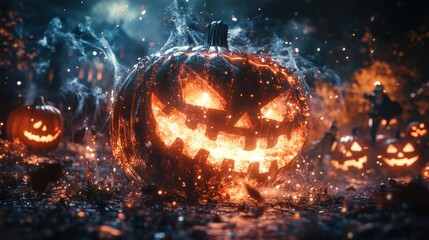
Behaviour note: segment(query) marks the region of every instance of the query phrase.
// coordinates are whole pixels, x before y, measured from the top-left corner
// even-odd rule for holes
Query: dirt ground
[[[316,187],[301,188],[301,195],[286,194],[269,197],[267,188],[253,188],[247,192],[248,196],[233,202],[221,199],[191,202],[177,195],[152,187],[141,187],[129,180],[116,165],[108,154],[100,154],[98,163],[89,162],[80,154],[83,150],[78,146],[64,148],[47,154],[33,154],[20,145],[0,139],[0,239],[88,239],[99,238],[154,239],[305,239],[427,239],[429,220],[429,192],[426,181],[418,177],[406,179],[349,180],[352,178],[336,177],[343,179],[335,185],[332,179],[321,181],[312,195],[307,193]],[[281,187],[279,192],[286,192]]]

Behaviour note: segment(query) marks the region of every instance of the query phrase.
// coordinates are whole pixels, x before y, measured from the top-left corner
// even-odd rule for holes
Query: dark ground
[[[318,183],[311,202],[308,196],[313,184],[303,181],[299,197],[295,199],[288,189],[278,189],[276,197],[269,197],[262,192],[265,202],[257,202],[254,194],[233,203],[220,200],[194,203],[167,192],[159,194],[156,188],[141,188],[126,177],[106,151],[87,150],[83,145],[70,143],[50,153],[31,153],[22,146],[0,139],[0,239],[83,239],[106,238],[147,239],[200,239],[204,238],[315,239],[429,239],[429,192],[426,181],[416,178],[411,180],[378,178],[360,178],[348,176],[331,176]],[[380,0],[376,1],[249,1],[243,5],[243,1],[196,1],[195,12],[206,11],[218,19],[224,19],[233,27],[250,20],[255,26],[266,29],[300,48],[300,54],[322,66],[332,68],[345,80],[349,79],[357,69],[368,66],[374,61],[385,61],[395,66],[405,66],[414,71],[418,79],[415,88],[427,80],[429,75],[428,60],[429,21],[425,1]],[[38,44],[53,17],[58,17],[64,21],[65,31],[70,31],[89,14],[98,1],[2,0],[0,4],[2,35],[1,42],[22,44],[17,48],[2,48],[0,72],[0,124],[14,107],[22,103],[22,96],[29,84],[28,72],[43,59],[35,58]],[[169,35],[170,17],[164,19],[161,30],[150,25],[161,21],[163,9],[172,1],[148,1],[147,21],[132,20],[145,31],[134,40],[125,35],[120,40],[128,47],[123,61],[131,67],[136,59],[162,47]],[[45,74],[35,75],[33,81],[40,90],[48,88],[44,95],[57,94],[63,77],[56,78],[54,84],[48,85]],[[60,70],[72,66],[71,61],[65,61],[64,65],[57,66]],[[306,33],[302,32],[305,25],[317,31]],[[259,36],[254,39],[261,41],[272,35]],[[103,16],[100,21],[110,16],[100,10]],[[238,23],[230,20],[232,16],[238,17]],[[138,7],[141,1],[130,1]],[[363,41],[368,34],[372,41]],[[23,71],[16,66],[28,66]],[[145,43],[140,40],[147,37]],[[374,54],[369,49],[376,49]]]
[[[240,202],[232,203],[220,200],[192,203],[166,192],[159,194],[156,188],[140,188],[125,177],[108,155],[98,157],[102,160],[96,165],[80,154],[86,150],[82,146],[68,143],[67,150],[57,150],[48,154],[33,154],[17,143],[0,140],[0,239],[83,239],[106,238],[147,239],[197,239],[208,238],[297,239],[427,239],[429,220],[429,191],[424,180],[416,178],[407,183],[397,181],[393,179],[370,183],[368,179],[356,181],[362,183],[354,185],[345,185],[336,192],[329,187],[323,189],[317,193],[312,201],[305,197],[294,199],[290,197],[270,199],[259,203],[249,196]]]

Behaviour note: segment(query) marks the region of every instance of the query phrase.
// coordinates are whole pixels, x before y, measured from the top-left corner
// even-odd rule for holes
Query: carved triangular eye
[[[354,141],[351,147],[351,150],[354,151],[359,151],[357,152],[362,151],[362,148],[359,143],[355,142]]]
[[[386,151],[388,153],[397,153],[398,151],[396,147],[391,144],[389,144]]]
[[[413,145],[409,143],[407,143],[403,149],[403,152],[409,153],[410,152],[414,152],[415,150],[415,149]]]
[[[180,81],[182,88],[183,99],[185,103],[196,106],[198,106],[210,109],[214,109],[224,111],[226,110],[226,101],[222,98],[218,92],[211,87],[205,79],[201,78],[198,74],[191,72],[186,75],[186,76],[181,78]]]
[[[261,117],[281,122],[283,121],[288,113],[288,109],[293,109],[294,106],[292,106],[287,102],[288,96],[288,94],[284,94],[276,98],[261,108]]]
[[[39,121],[35,123],[34,122],[33,127],[35,129],[39,129],[42,125],[42,121]]]

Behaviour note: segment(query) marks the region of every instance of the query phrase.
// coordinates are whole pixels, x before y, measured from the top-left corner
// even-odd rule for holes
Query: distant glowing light
[[[321,49],[319,48],[317,48],[317,52],[320,52]]]
[[[232,17],[232,21],[236,22],[238,19],[236,17]]]
[[[142,10],[141,15],[145,15],[146,14],[146,10]]]
[[[92,52],[93,56],[96,56],[98,54],[96,53],[98,52],[94,51]]]
[[[294,48],[294,52],[297,53],[299,52],[299,49],[298,48]]]
[[[17,81],[17,85],[19,86],[23,83],[21,81]]]

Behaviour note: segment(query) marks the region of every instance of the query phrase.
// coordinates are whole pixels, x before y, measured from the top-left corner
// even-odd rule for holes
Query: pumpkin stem
[[[34,102],[33,104],[34,106],[39,105],[45,105],[44,97],[43,96],[39,96],[37,97],[36,97]]]
[[[221,21],[213,21],[209,27],[208,34],[208,45],[211,46],[215,46],[228,48],[227,36],[228,30],[228,25],[225,24]]]

